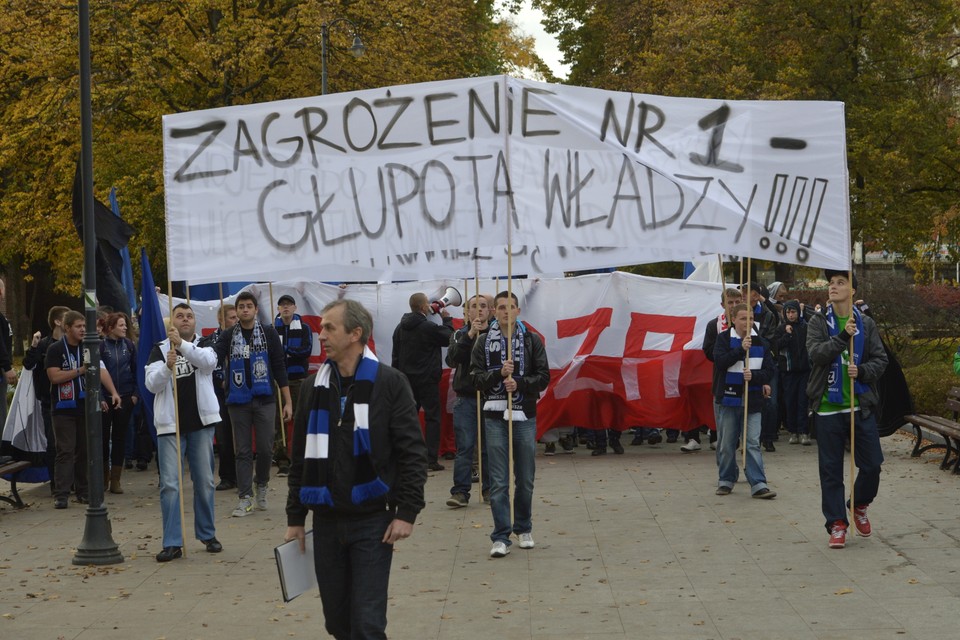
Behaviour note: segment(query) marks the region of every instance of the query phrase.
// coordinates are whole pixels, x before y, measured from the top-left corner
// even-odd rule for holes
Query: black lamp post
[[[321,78],[322,82],[321,95],[326,95],[328,92],[328,70],[327,63],[330,33],[330,28],[339,24],[348,24],[352,29],[354,38],[353,43],[349,50],[354,57],[359,58],[364,54],[365,48],[358,34],[358,29],[355,23],[348,19],[343,17],[321,24]]]
[[[88,0],[79,0],[80,105],[81,109],[81,183],[83,223],[84,269],[83,279],[86,332],[83,342],[83,360],[87,368],[84,380],[85,394],[85,420],[87,435],[88,462],[87,467],[89,495],[83,538],[72,561],[75,565],[103,565],[123,562],[123,557],[112,537],[112,530],[104,502],[104,485],[100,403],[99,352],[100,341],[96,329],[96,240],[94,223],[91,82],[89,11]]]

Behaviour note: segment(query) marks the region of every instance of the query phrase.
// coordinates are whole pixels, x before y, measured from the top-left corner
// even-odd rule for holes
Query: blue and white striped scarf
[[[724,392],[721,404],[725,406],[736,407],[743,407],[744,367],[744,359],[739,359],[726,370]],[[764,350],[759,342],[759,337],[756,332],[751,329],[751,337],[756,341],[749,350],[749,367],[751,371],[759,371],[763,365]],[[742,349],[742,340],[731,327],[730,334],[730,350]],[[751,383],[748,388],[753,391],[762,391],[762,385]]]
[[[354,416],[353,437],[354,476],[351,492],[351,503],[355,505],[386,495],[390,488],[377,474],[370,457],[371,447],[369,431],[370,401],[374,384],[379,371],[379,361],[369,348],[365,346],[362,358],[357,368],[352,387],[348,390],[332,389],[331,382],[335,378],[339,386],[340,375],[336,363],[327,359],[316,375],[312,407],[308,418],[303,477],[300,493],[301,504],[310,506],[323,505],[331,507],[343,505],[335,505],[328,481],[330,471],[329,448],[331,433],[331,406],[337,413],[333,428],[339,427],[343,416],[351,408]],[[331,393],[335,393],[341,397],[333,398]]]
[[[506,336],[496,320],[490,320],[484,346],[486,371],[500,370],[508,353]],[[515,330],[511,339],[512,350],[510,354],[514,363],[514,372],[512,376],[515,379],[523,377],[526,372],[526,359],[524,339],[527,330],[522,321],[517,321]],[[504,411],[503,420],[509,420],[511,416],[508,410],[508,394],[505,388],[504,379],[501,379],[496,386],[486,392],[486,400],[483,406],[483,411]],[[524,422],[527,418],[521,407],[524,399],[523,392],[517,391],[512,394],[512,420]]]

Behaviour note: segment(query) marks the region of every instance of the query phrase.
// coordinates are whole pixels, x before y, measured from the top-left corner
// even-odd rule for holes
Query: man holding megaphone
[[[440,435],[440,400],[439,385],[442,369],[441,348],[447,345],[453,332],[452,320],[444,307],[457,306],[461,303],[461,296],[456,289],[450,287],[433,303],[423,292],[413,294],[409,300],[410,312],[403,315],[393,334],[392,366],[405,374],[409,380],[417,406],[423,409],[426,427],[426,442],[428,453],[428,470],[439,471],[445,468],[438,461],[438,454]],[[438,313],[441,317],[441,324],[430,321],[427,316]]]

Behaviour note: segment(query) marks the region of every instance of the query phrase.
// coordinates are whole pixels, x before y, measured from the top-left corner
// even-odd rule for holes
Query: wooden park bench
[[[19,473],[32,465],[27,461],[12,461],[0,465],[0,476],[10,481],[12,497],[4,495],[0,495],[0,500],[7,502],[19,509],[25,506],[19,494],[17,486],[17,480]]]
[[[911,457],[918,457],[924,452],[931,449],[941,448],[945,449],[944,457],[940,465],[940,469],[946,469],[952,465],[954,474],[960,473],[960,387],[953,387],[948,392],[946,402],[946,409],[952,412],[953,419],[936,416],[917,414],[907,415],[903,417],[907,423],[913,426],[916,436],[915,445]],[[933,443],[922,446],[924,430],[937,434],[942,437],[943,443]]]

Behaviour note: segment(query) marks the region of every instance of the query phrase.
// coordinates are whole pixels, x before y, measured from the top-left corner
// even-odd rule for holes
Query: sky
[[[529,0],[525,0],[523,8],[514,18],[521,30],[535,38],[536,42],[536,50],[539,55],[559,79],[565,79],[569,73],[569,66],[561,63],[562,55],[553,36],[545,32],[541,24],[542,12],[531,8]]]

